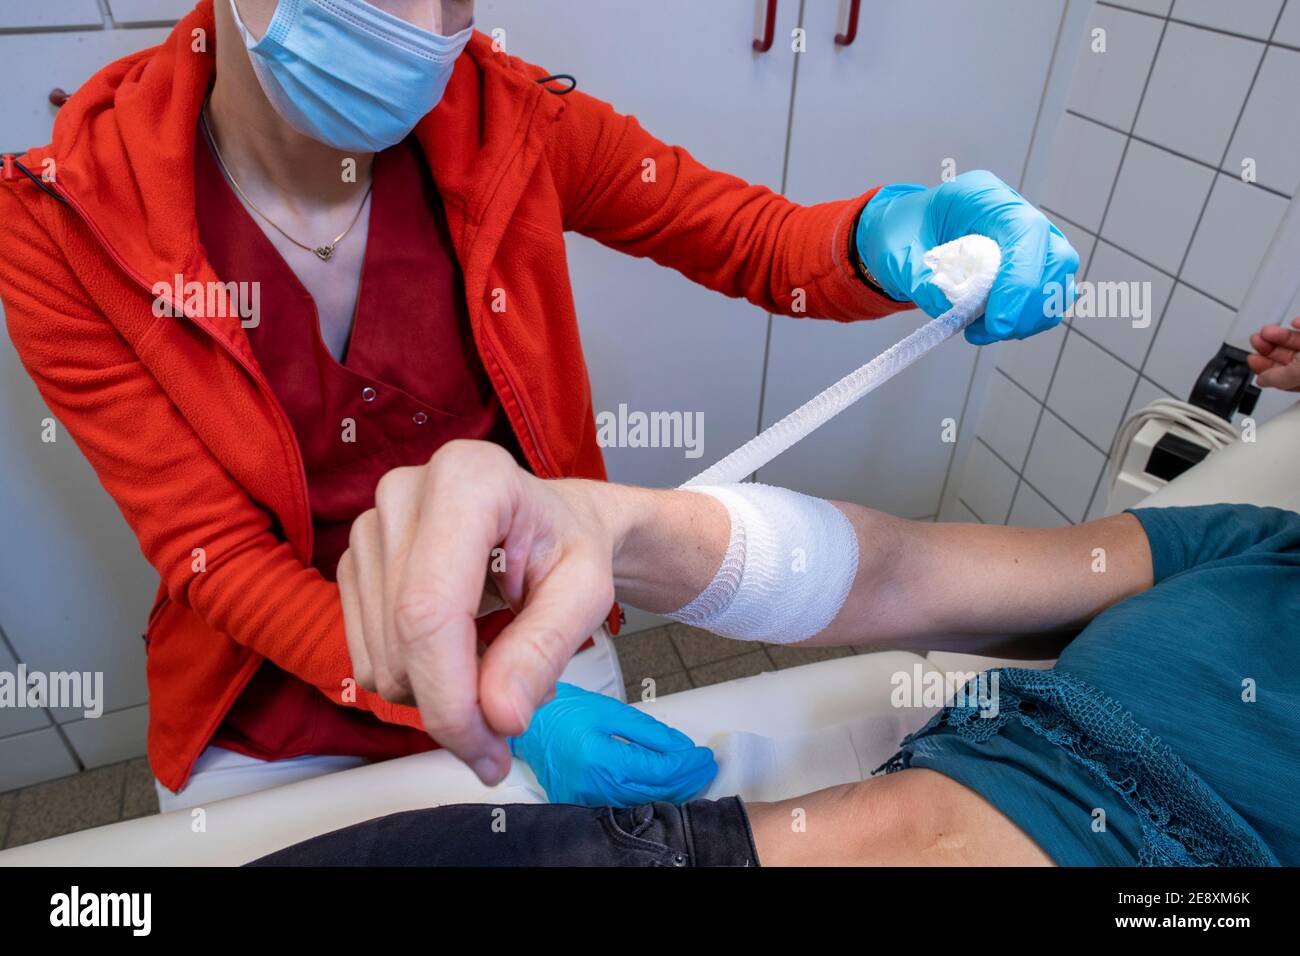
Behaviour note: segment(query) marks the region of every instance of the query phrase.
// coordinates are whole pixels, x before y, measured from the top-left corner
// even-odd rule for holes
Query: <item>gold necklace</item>
[[[298,241],[260,210],[248,195],[241,188],[231,173],[221,154],[210,129],[207,119],[207,103],[205,102],[200,114],[200,121],[203,132],[225,177],[247,205],[286,239],[295,245],[314,254],[323,261],[329,261],[333,254],[337,245],[352,229],[359,219],[373,188],[373,177],[350,224],[330,242],[319,246],[314,246]]]

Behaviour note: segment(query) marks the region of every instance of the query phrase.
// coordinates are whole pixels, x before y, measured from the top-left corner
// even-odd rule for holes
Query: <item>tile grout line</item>
[[[1,739],[9,739],[31,733],[52,729],[60,740],[76,767],[76,773],[86,770],[84,763],[52,711],[48,706],[43,706],[39,709],[44,713],[49,723],[49,727],[37,728],[19,734],[9,735]],[[17,664],[23,664],[22,659],[8,637],[2,625],[0,625],[0,642]]]
[[[1151,148],[1159,150],[1199,166],[1204,169],[1230,178],[1238,181],[1240,176],[1222,167],[1231,149],[1231,137],[1218,166],[1139,135],[1134,134],[1131,139]],[[1121,135],[1126,135],[1122,129],[1106,122],[1087,115],[1071,108],[1066,108],[1065,114],[1080,119]],[[1290,202],[1293,197],[1281,189],[1256,181],[1245,184]],[[1236,131],[1236,123],[1232,131]]]
[[[1071,525],[1080,523],[1072,518],[1049,498],[1044,492],[1027,479],[1023,479],[1023,484],[1038,495],[1054,510]],[[1005,466],[1011,471],[1016,472],[1014,467],[984,439],[977,436],[975,440],[987,450]],[[1008,520],[1013,507],[1014,503],[1008,510]],[[974,513],[974,509],[969,509]]]
[[[1047,404],[1024,385],[1018,381],[1007,371],[1001,368],[995,368],[995,372],[1001,375],[1032,401],[1040,405]],[[1061,414],[1048,406],[1049,410],[1079,437],[1090,444],[1094,448],[1107,454],[1109,449],[1103,449],[1062,417]],[[1129,370],[1135,372],[1139,380],[1139,385],[1143,381],[1169,396],[1173,396],[1172,392],[1156,381],[1129,366]],[[1086,335],[1076,331],[1081,337],[1089,341]]]
[[[1039,208],[1067,224],[1088,234],[1092,238],[1126,255],[1169,279],[1176,279],[1176,274],[1146,259],[1129,249],[1064,215],[1058,211],[1042,204]],[[1234,310],[1239,307],[1225,301],[1184,279],[1178,279],[1182,284],[1208,299],[1225,308]],[[1237,178],[1221,171],[1219,175],[1236,182]],[[1217,179],[1212,181],[1212,186]]]
[[[1095,5],[1155,19],[1162,19],[1178,25],[1211,33],[1224,35],[1268,46],[1275,46],[1283,49],[1300,51],[1300,46],[1274,39],[1277,23],[1266,39],[1213,26],[1202,24],[1172,16],[1173,0],[1171,0],[1171,9],[1169,13],[1162,15],[1116,3],[1111,0],[1095,0]]]

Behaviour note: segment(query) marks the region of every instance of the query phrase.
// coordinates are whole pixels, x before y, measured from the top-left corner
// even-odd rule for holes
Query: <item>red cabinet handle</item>
[[[771,49],[774,41],[776,18],[777,14],[778,0],[767,0],[764,36],[762,40],[757,39],[753,40],[752,47],[756,52],[765,53]]]
[[[858,31],[861,0],[851,0],[847,33],[840,33],[835,36],[835,44],[847,47],[855,41]]]
[[[48,101],[57,108],[65,104],[69,98],[69,94],[61,88],[55,88],[48,94]]]

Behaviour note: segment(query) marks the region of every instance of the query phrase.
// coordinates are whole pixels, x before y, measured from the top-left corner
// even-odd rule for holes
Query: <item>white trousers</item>
[[[307,755],[283,760],[267,761],[244,755],[221,747],[209,745],[200,756],[185,787],[174,793],[155,780],[161,812],[192,808],[213,802],[359,766],[368,762],[365,758],[343,755]],[[623,677],[611,636],[604,626],[593,635],[594,646],[576,654],[560,677],[562,681],[625,701]]]

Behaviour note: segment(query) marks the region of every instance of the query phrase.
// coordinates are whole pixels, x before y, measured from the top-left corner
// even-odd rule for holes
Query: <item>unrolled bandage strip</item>
[[[787,490],[742,481],[933,348],[965,328],[982,313],[1001,261],[999,246],[990,238],[973,234],[929,250],[924,256],[935,282],[952,304],[951,308],[830,387],[682,486],[712,496],[727,506],[731,524],[729,545],[715,577],[699,596],[668,617],[733,638],[788,643],[805,640],[825,629],[840,611],[856,576],[858,561],[857,537],[849,520],[831,503]]]

